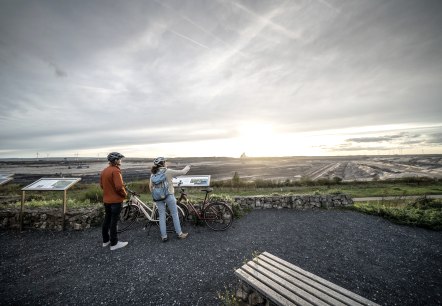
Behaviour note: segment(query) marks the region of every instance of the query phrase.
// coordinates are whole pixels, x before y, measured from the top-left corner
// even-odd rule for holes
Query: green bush
[[[232,209],[234,218],[238,219],[242,217],[247,213],[251,211],[251,209],[250,208],[246,209],[242,209],[238,204],[234,202],[234,200],[230,195],[222,194],[215,194],[210,197],[210,202],[214,202],[218,201],[223,202],[229,205]]]
[[[103,192],[99,185],[94,185],[96,184],[89,186],[83,194],[82,199],[83,201],[89,200],[90,203],[99,203],[103,201]]]
[[[438,230],[442,230],[442,201],[440,201],[423,197],[408,205],[405,201],[399,204],[396,201],[366,202],[357,203],[351,208],[361,212],[380,216],[396,223],[422,227]]]

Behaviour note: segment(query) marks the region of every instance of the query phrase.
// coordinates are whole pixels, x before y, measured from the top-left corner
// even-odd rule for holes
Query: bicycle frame
[[[156,213],[158,209],[156,203],[157,202],[153,202],[153,207],[151,208],[139,198],[137,193],[130,189],[126,186],[126,189],[130,196],[129,200],[123,204],[123,207],[133,204],[134,205],[141,211],[148,220],[148,222],[154,223],[158,223],[159,219],[155,218]],[[184,216],[184,212],[181,208],[177,206],[178,214]],[[159,217],[159,212],[158,215]]]
[[[194,205],[188,198],[184,188],[180,187],[180,197],[181,198],[177,199],[177,204],[181,204],[185,206],[190,214],[194,215],[200,220],[208,220],[204,217],[203,213],[204,209],[207,205],[209,202],[209,193],[214,189],[210,188],[202,190],[202,191],[206,192],[206,194],[199,211],[196,209]]]
[[[211,202],[209,195],[213,190],[212,188],[203,189],[202,191],[206,192],[205,198],[201,203],[201,207],[196,207],[188,198],[185,192],[184,188],[180,187],[180,191],[181,195],[177,201],[178,206],[182,207],[185,211],[185,215],[186,220],[189,220],[189,216],[194,216],[195,220],[193,220],[195,224],[199,221],[204,221],[212,230],[219,231],[223,231],[229,228],[233,221],[233,212],[231,208],[225,203],[221,201],[217,201]]]
[[[125,205],[129,205],[130,203],[135,204],[150,222],[159,222],[159,220],[154,218],[155,212],[157,208],[155,201],[153,204],[153,208],[151,208],[140,199],[138,197],[135,192],[128,190],[131,195],[130,196],[129,201],[125,203]]]

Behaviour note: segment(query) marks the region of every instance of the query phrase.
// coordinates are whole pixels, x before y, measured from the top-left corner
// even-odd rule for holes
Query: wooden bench
[[[278,305],[379,305],[371,301],[304,270],[267,252],[264,252],[235,271],[235,274],[244,282],[262,295],[269,301]]]

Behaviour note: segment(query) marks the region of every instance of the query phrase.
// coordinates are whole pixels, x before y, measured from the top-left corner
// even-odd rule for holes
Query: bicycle
[[[125,188],[129,195],[130,195],[129,200],[124,203],[120,215],[117,232],[121,233],[134,226],[137,221],[148,219],[143,229],[145,230],[149,224],[150,225],[148,233],[149,234],[152,225],[159,225],[159,213],[155,202],[153,202],[153,208],[150,207],[142,201],[139,197],[140,195],[126,186]],[[173,219],[167,207],[166,212],[166,228],[169,233],[174,231]],[[181,208],[177,206],[178,213],[180,224],[183,224],[184,216],[185,216],[184,212]]]
[[[177,205],[183,210],[184,214],[184,219],[189,221],[189,218],[193,218],[196,222],[200,221],[204,221],[212,230],[219,231],[223,231],[229,228],[233,222],[233,212],[231,208],[226,204],[222,202],[218,201],[214,202],[210,202],[209,193],[214,190],[211,188],[200,190],[206,193],[205,197],[200,206],[195,206],[188,198],[184,188],[180,187],[180,184],[177,185],[180,189],[180,196],[177,200]]]

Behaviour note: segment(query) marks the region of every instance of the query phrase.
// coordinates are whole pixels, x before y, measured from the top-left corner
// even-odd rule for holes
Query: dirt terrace
[[[171,158],[169,166],[173,168],[181,168],[188,164],[192,165],[190,175],[209,175],[216,180],[232,178],[233,174],[237,171],[241,178],[253,180],[258,179],[276,179],[280,180],[295,179],[302,177],[308,177],[314,180],[325,178],[339,177],[345,181],[383,179],[421,176],[437,178],[442,178],[442,155],[418,155],[416,156],[366,156],[344,157],[290,157],[268,158],[227,158],[219,157],[197,158]],[[100,171],[107,165],[106,159],[64,159],[22,160],[0,160],[0,174],[14,174],[14,182],[22,184],[31,183],[37,179],[43,177],[63,176],[68,177],[82,177],[83,182],[97,182]],[[134,159],[126,158],[123,164],[122,169],[125,180],[129,181],[148,178],[150,173],[151,159]]]

